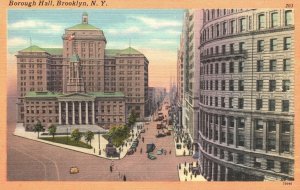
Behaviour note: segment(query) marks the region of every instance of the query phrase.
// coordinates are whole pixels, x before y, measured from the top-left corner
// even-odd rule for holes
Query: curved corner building
[[[228,181],[293,180],[294,172],[294,38],[294,27],[293,10],[281,9],[211,9],[203,11],[203,27],[201,31],[200,54],[201,70],[200,75],[199,132],[199,142],[201,154],[200,159],[202,174],[207,180],[222,181]]]

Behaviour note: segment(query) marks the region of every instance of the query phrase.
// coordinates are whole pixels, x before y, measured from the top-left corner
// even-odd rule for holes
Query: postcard
[[[165,1],[69,0],[6,0],[1,9],[2,20],[1,43],[3,47],[1,51],[2,106],[1,124],[2,146],[1,179],[4,189],[86,188],[119,189],[188,189],[211,188],[238,189],[242,188],[255,189],[260,188],[297,189],[299,171],[298,160],[297,115],[299,105],[297,101],[298,67],[295,61],[300,58],[297,49],[297,2],[270,1],[196,1],[192,0],[184,2]]]

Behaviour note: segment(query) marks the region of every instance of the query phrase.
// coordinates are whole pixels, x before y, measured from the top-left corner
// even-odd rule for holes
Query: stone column
[[[293,122],[290,122],[290,134],[289,132],[290,139],[289,137],[290,141],[290,144],[289,142],[290,148],[290,154],[294,156],[294,131],[293,133],[294,129],[294,125]],[[294,172],[293,169],[293,167],[290,167],[292,171],[293,172]]]
[[[228,144],[228,130],[229,126],[228,117],[225,117],[226,124],[225,135],[225,142],[227,146]]]
[[[211,162],[212,166],[212,179],[211,177],[212,181],[213,181],[217,180],[215,178],[215,163],[213,162]]]
[[[210,164],[212,164],[210,160],[208,160],[208,176],[210,179],[211,181],[212,179],[212,173],[211,168],[212,170],[212,165]]]
[[[233,141],[234,147],[237,147],[238,143],[237,142],[238,135],[237,124],[237,119],[236,118],[232,118],[234,119],[234,131],[233,129],[234,133],[234,137]]]
[[[211,118],[213,118],[212,121],[212,125],[211,126],[213,127],[212,132],[212,137],[214,142],[215,140],[215,125],[216,115],[215,115]]]
[[[276,151],[279,155],[280,153],[280,139],[281,141],[280,136],[280,126],[279,122],[276,121]]]
[[[222,130],[221,125],[221,121],[220,116],[219,114],[217,120],[218,118],[218,143],[221,144],[221,128]]]
[[[92,124],[95,124],[95,109],[94,106],[95,108],[94,101],[92,101],[92,102]]]
[[[207,122],[206,123],[208,131],[208,138],[210,141],[210,127],[211,129],[210,122],[210,116],[211,118],[210,114],[207,114]]]
[[[228,176],[229,172],[227,167],[225,167],[225,181],[228,181]]]
[[[82,113],[81,106],[81,102],[79,102],[79,123],[81,126],[82,122]]]
[[[84,123],[88,124],[88,102],[85,102],[86,108],[86,122]]]
[[[267,136],[267,126],[266,121],[263,121],[263,149],[266,153],[267,151],[267,139],[268,141]]]
[[[59,102],[59,125],[63,124],[62,123],[61,112],[61,102]]]
[[[72,102],[72,123],[74,126],[75,122],[75,104],[73,100]]]
[[[68,102],[66,100],[66,124],[68,125],[69,124],[68,117]]]
[[[217,164],[218,171],[217,176],[217,181],[221,181],[221,165]]]
[[[204,158],[204,175],[206,178],[207,180],[208,174],[208,162],[206,158]]]

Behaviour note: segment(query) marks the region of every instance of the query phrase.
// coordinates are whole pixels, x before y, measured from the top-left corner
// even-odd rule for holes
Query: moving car
[[[150,144],[148,144],[146,145],[147,149],[146,153],[147,152],[148,153],[153,152],[153,151],[156,147],[154,143]]]
[[[152,154],[154,153],[148,153],[148,158],[151,160],[155,160],[157,157]]]
[[[79,173],[79,168],[74,166],[75,167],[70,167],[70,174],[75,174]]]
[[[167,134],[160,133],[155,136],[158,138],[167,136],[165,135]]]

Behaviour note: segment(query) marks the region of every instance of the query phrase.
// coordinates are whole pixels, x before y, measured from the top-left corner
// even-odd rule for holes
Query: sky
[[[82,13],[86,11],[89,16],[89,24],[102,29],[107,40],[106,49],[123,49],[130,46],[142,52],[149,59],[149,86],[154,86],[158,87],[162,86],[168,88],[170,83],[171,76],[176,79],[177,50],[179,46],[180,36],[182,29],[183,10],[178,9],[152,10],[147,9],[133,10],[122,10],[118,9],[112,10],[95,10],[91,9],[83,10],[78,9],[74,10],[69,9],[53,10],[33,10],[9,10],[7,26],[8,32],[8,69],[14,70],[16,66],[15,53],[31,45],[37,45],[41,47],[49,48],[62,47],[62,41],[61,37],[65,29],[81,22]]]

